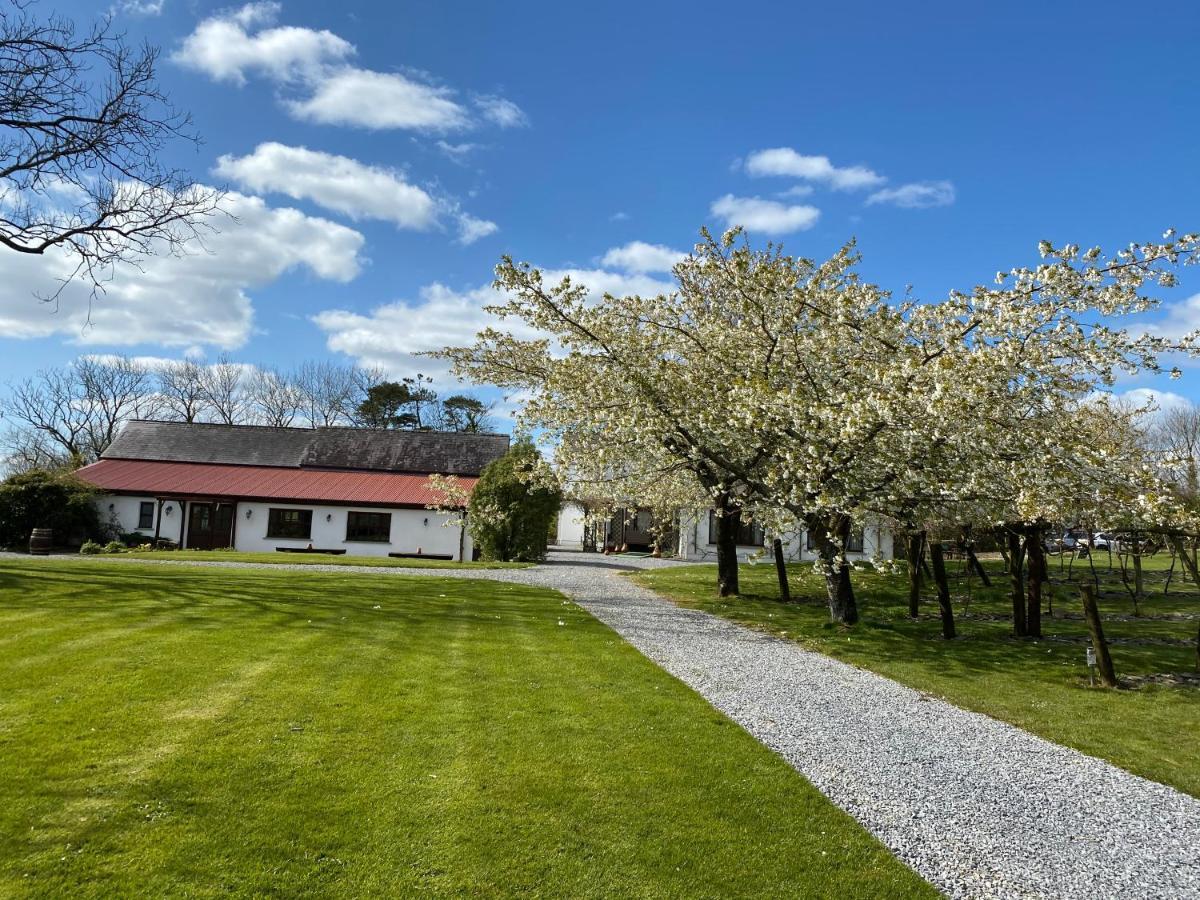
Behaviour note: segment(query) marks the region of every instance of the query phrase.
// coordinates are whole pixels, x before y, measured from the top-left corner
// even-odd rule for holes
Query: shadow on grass
[[[544,588],[456,577],[379,578],[352,573],[231,569],[205,569],[200,577],[196,567],[139,566],[127,563],[88,566],[29,564],[0,564],[0,613],[41,608],[82,618],[94,613],[110,620],[114,612],[139,621],[158,618],[194,628],[336,626],[340,633],[375,633],[381,622],[399,626],[462,621],[484,621],[497,628],[555,615],[563,598]]]
[[[1066,687],[1084,687],[1088,685],[1085,648],[1089,638],[1083,618],[1056,618],[1050,614],[1050,596],[1057,613],[1078,611],[1078,596],[1073,585],[1056,585],[1043,606],[1043,639],[1013,636],[1008,580],[997,565],[989,566],[992,588],[958,579],[952,586],[958,638],[943,640],[936,602],[924,594],[918,620],[908,616],[906,575],[860,572],[854,576],[861,621],[850,628],[830,623],[824,585],[808,565],[789,566],[792,603],[781,603],[773,569],[762,566],[742,567],[740,597],[716,598],[712,573],[694,569],[655,570],[636,574],[636,581],[686,604],[795,641],[830,656],[888,674],[907,673],[923,679],[982,684],[998,675],[1009,685],[1031,680]],[[1194,666],[1195,620],[1130,618],[1120,597],[1103,604],[1106,615],[1120,614],[1119,620],[1105,622],[1118,669],[1127,674],[1184,671]],[[1150,597],[1143,605],[1144,613],[1197,609],[1200,596],[1194,592],[1164,599]]]

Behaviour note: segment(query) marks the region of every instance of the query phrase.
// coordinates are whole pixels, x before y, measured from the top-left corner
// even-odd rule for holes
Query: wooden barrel
[[[49,555],[53,544],[53,534],[52,529],[46,528],[36,528],[32,530],[29,547],[29,551],[31,555]]]

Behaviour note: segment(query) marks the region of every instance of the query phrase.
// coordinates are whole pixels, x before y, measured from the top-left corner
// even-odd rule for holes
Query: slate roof
[[[505,454],[509,447],[509,436],[500,434],[480,434],[344,428],[319,428],[315,433],[305,452],[301,465],[307,467],[378,471],[478,475],[487,464]]]
[[[508,435],[341,428],[310,429],[148,421],[128,422],[111,446],[102,455],[103,460],[130,460],[246,466],[424,474],[434,473],[476,477],[486,464],[508,451]]]
[[[287,467],[299,467],[307,447],[313,438],[313,430],[305,429],[147,421],[127,422],[109,448],[101,456],[105,459],[124,459]]]

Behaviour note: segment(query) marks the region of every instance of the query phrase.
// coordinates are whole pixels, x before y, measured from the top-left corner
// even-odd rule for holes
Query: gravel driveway
[[[553,552],[547,565],[521,570],[362,569],[297,565],[296,570],[366,571],[381,576],[467,577],[539,585],[562,591],[784,758],[841,808],[845,809],[923,877],[952,897],[1200,898],[1200,800],[978,714],[971,713],[878,676],[702,612],[679,608],[619,576],[617,571],[673,563]],[[199,563],[242,567],[255,564]]]

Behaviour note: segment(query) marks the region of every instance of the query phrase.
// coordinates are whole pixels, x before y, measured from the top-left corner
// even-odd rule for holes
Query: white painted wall
[[[305,548],[309,545],[322,549],[345,549],[348,556],[384,556],[392,552],[449,555],[458,560],[460,528],[456,525],[443,525],[453,517],[446,514],[420,509],[287,504],[264,502],[239,502],[235,509],[235,550],[252,552],[274,552],[279,546]],[[153,497],[103,495],[95,500],[104,520],[115,518],[121,531],[145,534],[148,540],[153,538],[154,528],[137,530],[140,501],[154,501]],[[347,514],[350,510],[391,513],[390,541],[386,543],[346,541]],[[266,534],[269,508],[305,509],[313,511],[311,535],[309,539],[268,538]],[[164,503],[161,537],[178,541],[180,536],[181,504],[174,500]],[[470,560],[474,548],[468,532],[462,537],[466,560]]]
[[[709,535],[709,516],[704,512],[695,522],[687,523],[681,528],[679,554],[682,559],[701,561],[715,561],[717,554],[714,535]],[[883,526],[868,525],[864,531],[863,553],[847,553],[847,558],[853,560],[869,560],[875,558],[891,559],[893,555],[892,535],[889,529]],[[785,558],[790,561],[813,561],[816,555],[814,551],[805,551],[806,535],[802,531],[799,536],[784,540]],[[743,563],[749,557],[759,552],[764,548],[739,546],[738,557]],[[768,548],[772,537],[767,534]]]
[[[150,528],[138,529],[141,502],[153,502],[155,509],[155,518],[159,516],[157,500],[152,496],[100,495],[94,500],[103,522],[113,524],[116,529],[124,533],[136,532],[145,536],[148,541],[153,540],[155,529],[153,523]],[[181,505],[174,500],[163,503],[160,533],[160,538],[178,541],[180,536]]]
[[[248,502],[238,503],[236,514],[235,550],[273,552],[279,546],[304,547],[310,545],[322,549],[346,549],[347,555],[368,556],[384,556],[392,552],[415,553],[420,552],[427,555],[449,555],[458,560],[460,528],[456,525],[443,525],[453,517],[446,514],[422,509],[334,506]],[[313,511],[311,537],[307,540],[266,537],[269,508],[308,509]],[[391,513],[390,543],[346,541],[347,514],[352,511]],[[473,547],[469,533],[464,536],[465,559],[470,560]]]
[[[557,525],[556,544],[571,549],[582,549],[584,533],[584,525],[585,511],[581,505],[571,502],[567,502],[562,505],[559,513]]]

